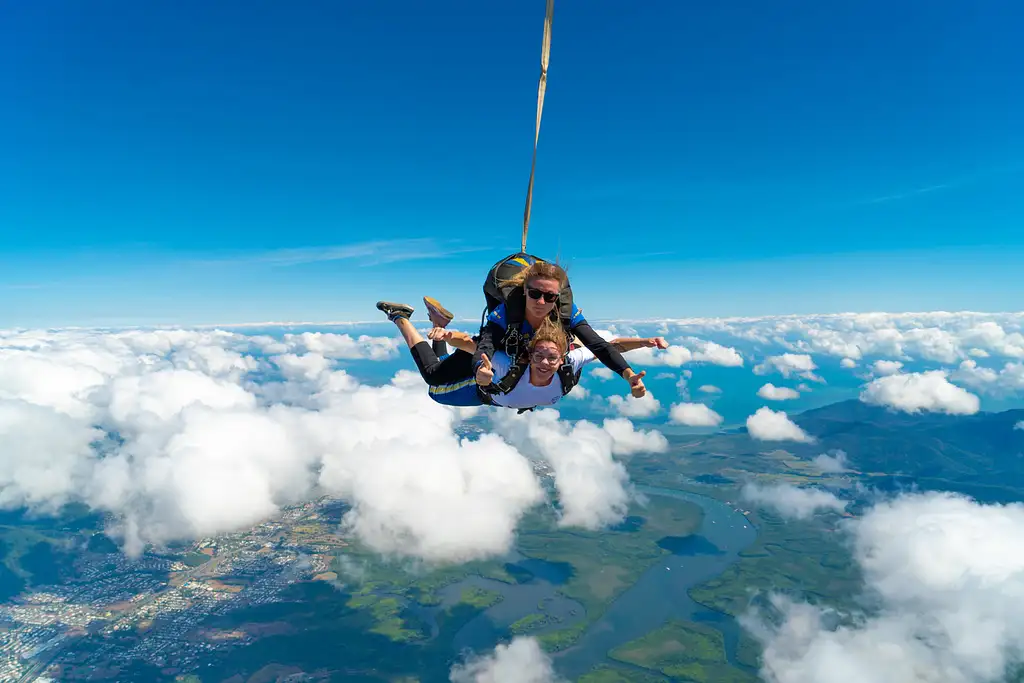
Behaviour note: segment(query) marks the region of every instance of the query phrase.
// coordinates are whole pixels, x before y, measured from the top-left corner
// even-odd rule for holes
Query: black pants
[[[421,375],[428,385],[433,386],[447,385],[466,380],[474,376],[472,364],[473,360],[473,354],[457,349],[442,360],[425,340],[413,346],[410,351]]]

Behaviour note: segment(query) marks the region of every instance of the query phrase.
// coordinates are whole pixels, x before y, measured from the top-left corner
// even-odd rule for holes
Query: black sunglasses
[[[527,292],[531,299],[538,300],[543,298],[546,303],[552,303],[556,301],[559,295],[556,293],[545,292],[535,288],[528,288]]]

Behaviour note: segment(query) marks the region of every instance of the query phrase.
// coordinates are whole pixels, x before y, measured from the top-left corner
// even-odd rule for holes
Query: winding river
[[[673,618],[706,623],[723,632],[728,660],[735,665],[735,653],[739,637],[739,626],[732,617],[708,609],[694,602],[688,595],[689,589],[719,574],[739,558],[737,553],[753,543],[757,535],[756,529],[744,515],[722,502],[706,496],[669,489],[639,486],[638,490],[650,496],[669,496],[689,501],[702,506],[705,517],[698,532],[679,547],[671,549],[674,554],[650,567],[635,584],[616,599],[598,621],[589,628],[575,645],[557,654],[555,658],[556,667],[562,675],[574,679],[587,672],[599,663],[607,661],[607,651],[642,636]]]
[[[673,618],[709,624],[723,633],[728,661],[734,664],[740,626],[730,616],[709,610],[694,602],[687,593],[690,588],[720,573],[739,558],[737,554],[756,539],[757,531],[746,517],[723,502],[706,496],[669,489],[638,485],[637,489],[650,496],[668,496],[695,503],[704,510],[704,519],[698,533],[667,549],[673,553],[650,567],[635,584],[618,597],[575,645],[555,655],[555,667],[559,674],[574,680],[607,659],[607,652],[617,646],[640,637]],[[473,577],[447,587],[441,593],[443,604],[454,604],[465,587],[474,586],[501,593],[504,599],[469,622],[456,634],[453,645],[457,651],[469,649],[479,652],[489,650],[504,637],[509,626],[526,615],[540,612],[561,619],[530,633],[535,635],[572,626],[586,617],[582,605],[557,593],[557,587],[568,579],[568,568],[539,560],[531,560],[519,555],[508,559],[534,573],[535,578],[523,584],[511,585],[480,577]],[[543,600],[543,611],[537,608]]]

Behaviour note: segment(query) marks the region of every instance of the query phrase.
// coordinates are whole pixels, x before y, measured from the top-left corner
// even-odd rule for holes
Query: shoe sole
[[[386,309],[389,307],[396,311],[401,311],[406,313],[410,318],[415,309],[409,305],[399,304],[392,302],[380,301],[376,303],[376,308],[389,315],[391,313]]]
[[[428,311],[432,311],[445,318],[450,322],[454,319],[454,315],[439,303],[437,300],[430,297],[423,297],[424,304],[428,309]]]

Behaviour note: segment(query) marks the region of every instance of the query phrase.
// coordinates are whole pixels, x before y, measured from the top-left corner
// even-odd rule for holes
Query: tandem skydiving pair
[[[424,380],[428,383],[430,396],[439,403],[452,406],[496,405],[522,411],[556,403],[578,383],[583,367],[596,359],[628,382],[632,396],[640,398],[647,394],[642,379],[646,372],[635,373],[622,356],[622,352],[645,347],[667,348],[664,338],[620,338],[607,341],[594,331],[573,301],[567,275],[562,267],[521,252],[502,259],[491,268],[484,286],[487,305],[479,334],[475,337],[445,329],[455,316],[434,299],[423,297],[432,325],[429,344],[411,324],[412,305],[382,301],[376,304],[399,329]],[[446,348],[449,343],[456,348],[449,354]]]

